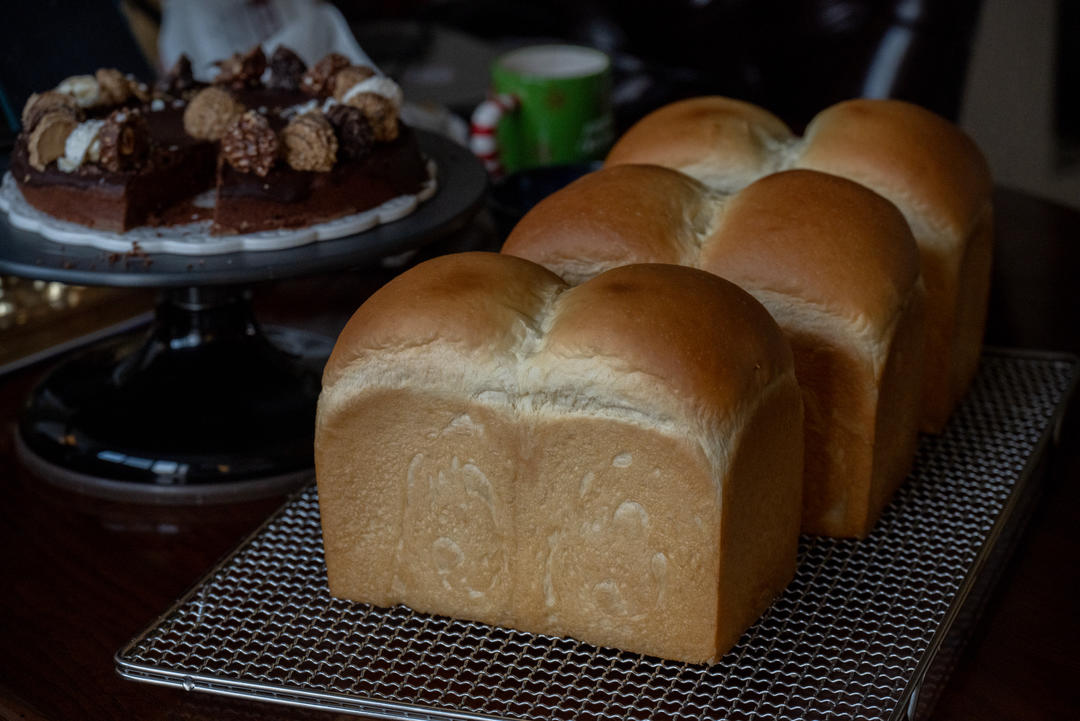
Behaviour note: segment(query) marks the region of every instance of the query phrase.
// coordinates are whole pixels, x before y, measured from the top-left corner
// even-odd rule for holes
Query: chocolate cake
[[[62,170],[55,159],[39,170],[31,164],[25,131],[19,138],[11,155],[10,170],[27,202],[45,213],[93,228],[121,232],[140,225],[157,225],[189,222],[201,215],[195,207],[185,214],[179,206],[213,185],[218,152],[214,143],[193,139],[184,132],[180,107],[170,107],[144,113],[151,145],[147,159],[136,168],[111,169],[95,162],[84,163],[73,170]]]
[[[413,131],[398,119],[402,92],[392,81],[371,68],[352,65],[345,57],[333,53],[309,68],[293,52],[281,47],[268,59],[257,47],[218,63],[220,71],[212,84],[196,82],[185,57],[153,88],[111,69],[67,79],[54,89],[31,97],[23,112],[23,127],[12,156],[10,172],[28,204],[52,216],[100,230],[123,232],[142,225],[164,226],[210,219],[212,234],[245,233],[276,228],[299,228],[368,210],[396,197],[417,194],[429,176]],[[212,201],[196,202],[208,190],[214,191]]]

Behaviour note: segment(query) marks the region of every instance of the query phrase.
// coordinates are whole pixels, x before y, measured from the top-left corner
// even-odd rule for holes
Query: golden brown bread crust
[[[357,310],[341,332],[324,370],[323,387],[333,386],[342,372],[362,353],[407,346],[418,346],[436,341],[453,345],[464,353],[505,352],[521,339],[502,330],[513,326],[515,319],[536,317],[554,293],[562,290],[565,284],[549,271],[530,263],[506,263],[489,254],[468,254],[426,268],[423,285],[414,283],[409,276],[397,276]],[[409,286],[409,292],[397,292],[400,283]]]
[[[814,171],[796,170],[767,175],[733,196],[719,195],[679,172],[654,166],[622,165],[596,171],[542,201],[518,223],[502,251],[530,259],[576,283],[615,265],[656,259],[701,268],[741,285],[767,307],[792,343],[797,376],[803,389],[806,418],[804,531],[835,536],[865,536],[891,493],[910,470],[918,429],[912,410],[920,404],[924,317],[918,251],[907,223],[893,204],[856,182]],[[880,424],[888,424],[888,436],[876,432]]]
[[[624,390],[633,396],[644,395],[641,400],[688,414],[730,412],[746,403],[754,404],[772,380],[785,374],[790,358],[789,346],[765,309],[752,296],[725,280],[722,293],[710,274],[673,265],[638,264],[616,268],[566,292],[557,300],[557,317],[547,329],[544,355],[535,365],[550,374],[571,360],[595,365],[598,358],[607,359],[614,372],[651,379]],[[663,399],[654,396],[661,388]]]
[[[806,451],[803,532],[822,535],[865,537],[894,491],[910,471],[917,442],[924,338],[923,290],[919,281],[919,255],[908,225],[895,206],[863,186],[840,177],[796,169],[767,176],[729,198],[716,231],[704,242],[697,266],[735,281],[755,295],[772,311],[791,341],[806,411]]]
[[[719,225],[704,242],[696,265],[752,288],[782,294],[822,308],[851,323],[888,327],[919,276],[919,257],[908,226],[895,207],[866,188],[837,176],[795,169],[767,176],[730,197],[724,204]]]
[[[716,208],[711,194],[698,180],[657,165],[612,166],[579,179],[557,194],[557,200],[545,199],[532,209],[513,229],[503,246],[502,253],[527,257],[550,267],[558,267],[560,277],[572,284],[577,284],[605,270],[626,264],[626,258],[633,257],[639,263],[672,263],[692,266],[703,237],[711,227]],[[543,253],[542,259],[529,253]],[[583,243],[589,252],[582,254]]]
[[[725,97],[709,96],[678,101],[657,109],[640,120],[618,139],[605,160],[607,166],[626,164],[653,164],[680,169],[709,183],[712,187],[729,192],[742,187],[765,174],[779,168],[777,150],[796,139],[784,122],[759,106]]]
[[[976,371],[983,338],[992,254],[992,243],[991,175],[985,159],[973,141],[954,124],[914,104],[896,100],[855,99],[826,108],[812,120],[802,138],[782,134],[765,110],[724,98],[706,97],[677,102],[653,112],[625,133],[610,154],[606,164],[653,163],[680,170],[719,190],[733,193],[769,172],[804,167],[859,181],[895,204],[910,225],[922,255],[921,270],[926,288],[927,333],[921,430],[939,432]],[[730,136],[719,140],[716,135],[726,130]]]
[[[974,142],[960,128],[937,115],[916,105],[899,100],[857,99],[836,104],[820,112],[808,125],[794,166],[819,170],[849,178],[869,187],[896,204],[907,217],[917,237],[925,231],[925,242],[934,242],[932,231],[959,239],[965,239],[974,227],[992,191],[991,175],[985,159]]]
[[[992,252],[991,176],[987,162],[973,141],[955,125],[922,108],[902,101],[857,99],[840,103],[820,112],[808,126],[796,165],[845,176],[870,187],[897,205],[908,220],[923,254],[923,275],[927,291],[928,331],[922,430],[939,433],[976,372],[984,331]]]
[[[717,660],[785,585],[794,571],[801,505],[802,409],[789,346],[765,309],[737,286],[702,271],[671,265],[621,267],[573,289],[528,261],[497,254],[459,254],[423,262],[380,290],[349,321],[328,364],[317,419],[315,455],[329,584],[333,595],[383,605],[404,603],[420,611],[456,616],[691,662]]]

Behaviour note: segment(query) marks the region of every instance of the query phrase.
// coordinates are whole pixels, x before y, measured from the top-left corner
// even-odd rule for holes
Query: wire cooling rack
[[[998,538],[1013,520],[1013,508],[1049,444],[1075,382],[1075,358],[987,352],[972,388],[943,435],[923,438],[914,469],[869,537],[862,541],[802,537],[797,575],[785,592],[719,663],[711,666],[674,663],[557,638],[415,613],[404,607],[385,609],[333,599],[327,593],[316,492],[313,485],[292,500],[116,658],[118,671],[127,678],[215,693],[402,720],[481,719],[816,719],[829,718],[900,719],[913,710],[921,680]]]

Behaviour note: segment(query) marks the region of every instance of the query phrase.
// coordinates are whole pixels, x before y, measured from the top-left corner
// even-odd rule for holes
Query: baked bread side
[[[764,177],[734,196],[724,206],[716,228],[703,244],[698,266],[731,279],[746,288],[770,310],[791,341],[806,412],[806,466],[803,532],[833,536],[866,537],[886,504],[911,469],[918,441],[925,334],[925,297],[916,245],[907,224],[894,205],[864,187],[836,176],[797,169]]]
[[[927,294],[928,328],[922,428],[928,432],[940,432],[975,375],[981,351],[988,304],[993,242],[992,182],[988,164],[974,142],[955,125],[916,105],[902,101],[857,99],[840,103],[822,111],[809,124],[794,165],[848,177],[876,191],[898,207],[909,224],[920,249],[922,272]]]
[[[924,304],[917,250],[909,228],[895,206],[862,185],[838,177],[801,169],[768,175],[732,196],[719,194],[684,174],[660,166],[620,165],[594,172],[541,202],[517,224],[505,244],[502,252],[528,258],[575,282],[620,263],[635,263],[647,258],[698,267],[737,283],[757,298],[771,312],[792,344],[806,411],[806,439],[803,531],[818,534],[861,537],[867,534],[889,497],[910,470],[917,440],[922,371]]]
[[[344,331],[326,368],[316,430],[316,463],[329,582],[334,595],[384,606],[403,603],[419,611],[454,616],[690,662],[716,661],[767,606],[794,573],[801,503],[802,408],[788,344],[763,307],[734,285],[703,272],[677,266],[647,265],[620,268],[572,289],[551,273],[522,259],[483,253],[448,256],[423,263],[391,282],[361,307]]]

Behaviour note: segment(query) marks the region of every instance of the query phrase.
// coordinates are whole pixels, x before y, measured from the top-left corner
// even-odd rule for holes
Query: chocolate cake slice
[[[188,222],[199,219],[200,210],[192,206],[182,210],[179,205],[213,186],[218,152],[214,143],[192,138],[183,130],[182,105],[144,112],[149,138],[147,157],[137,166],[112,170],[99,163],[85,163],[72,170],[61,170],[56,160],[39,170],[31,164],[27,132],[18,136],[11,160],[10,169],[27,203],[54,217],[101,230],[123,232],[138,226]]]
[[[426,166],[418,150],[415,133],[404,125],[396,140],[374,146],[365,158],[336,163],[331,170],[323,172],[296,170],[285,164],[275,165],[264,178],[250,172],[240,172],[223,159],[218,165],[217,194],[213,216],[215,234],[243,233],[269,229],[302,227],[371,209],[398,196],[416,194],[428,177]]]

